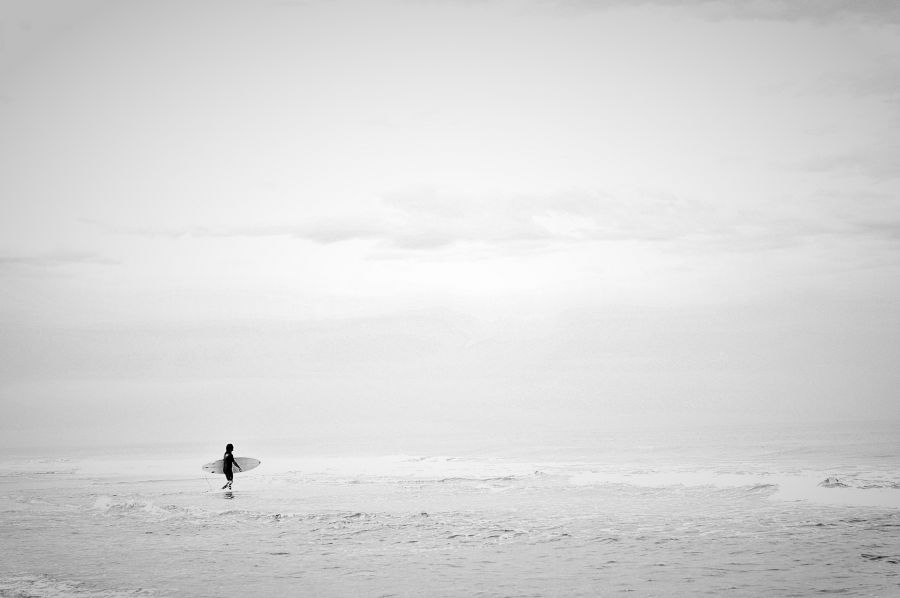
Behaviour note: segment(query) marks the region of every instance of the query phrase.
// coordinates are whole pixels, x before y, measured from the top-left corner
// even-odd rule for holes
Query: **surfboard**
[[[236,467],[232,469],[235,474],[248,471],[255,468],[260,465],[261,461],[253,458],[241,457],[236,457],[235,461],[240,470]],[[215,474],[223,474],[224,459],[221,459],[201,466],[204,472]]]

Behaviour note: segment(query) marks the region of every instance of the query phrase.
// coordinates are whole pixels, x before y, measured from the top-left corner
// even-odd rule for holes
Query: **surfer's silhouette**
[[[236,462],[232,452],[234,448],[232,444],[230,443],[226,445],[226,451],[223,460],[223,472],[228,482],[222,487],[223,491],[225,489],[231,490],[233,479],[233,467],[237,467],[238,471],[242,471],[241,467]]]

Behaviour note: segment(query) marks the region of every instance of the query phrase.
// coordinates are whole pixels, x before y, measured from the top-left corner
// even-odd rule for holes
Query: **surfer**
[[[227,483],[221,488],[230,490],[233,482],[233,467],[237,467],[238,471],[242,471],[241,467],[237,463],[232,453],[234,446],[230,443],[226,445],[226,451],[223,460],[223,473],[226,475]]]

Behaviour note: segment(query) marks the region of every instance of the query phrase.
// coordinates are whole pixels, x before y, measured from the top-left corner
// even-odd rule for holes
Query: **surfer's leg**
[[[226,483],[222,488],[223,490],[227,488],[228,490],[229,488],[230,490],[233,479],[233,474],[229,471],[226,475],[227,482]]]

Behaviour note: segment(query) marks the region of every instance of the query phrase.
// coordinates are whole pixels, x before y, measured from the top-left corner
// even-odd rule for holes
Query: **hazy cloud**
[[[844,176],[860,176],[876,180],[897,179],[900,175],[900,162],[897,158],[900,153],[900,142],[890,139],[879,145],[875,145],[841,153],[812,158],[806,161],[802,169],[810,172],[823,173],[831,173]]]
[[[219,227],[193,226],[170,228],[156,228],[109,224],[93,219],[81,219],[82,223],[98,227],[106,233],[147,237],[158,237],[174,239],[189,238],[277,237],[286,237],[306,240],[317,243],[326,244],[383,237],[387,233],[375,223],[333,220],[314,222],[303,224],[284,224],[237,227]]]
[[[900,241],[900,220],[895,219],[884,221],[874,221],[862,220],[854,223],[855,229],[860,233],[867,236],[875,236],[885,238],[892,241]]]
[[[427,188],[419,188],[385,194],[382,198],[383,211],[374,211],[366,220],[358,217],[337,218],[299,223],[218,228],[202,226],[169,228],[111,225],[87,218],[81,221],[113,234],[172,238],[287,237],[323,244],[365,240],[376,241],[391,247],[418,250],[436,249],[459,243],[481,243],[493,245],[546,242],[573,242],[597,240],[634,240],[659,241],[712,232],[714,211],[707,206],[669,194],[652,192],[629,192],[620,194],[605,192],[564,192],[541,194],[496,195],[448,192]]]
[[[663,193],[641,192],[618,194],[603,192],[564,192],[541,194],[520,194],[505,196],[484,196],[450,193],[424,189],[394,193],[384,197],[385,205],[398,212],[401,223],[390,243],[401,247],[430,248],[465,242],[503,246],[557,242],[572,243],[606,240],[665,241],[708,231],[711,211],[701,204]]]
[[[0,268],[6,267],[23,266],[39,268],[53,268],[74,265],[116,265],[120,262],[93,253],[70,251],[57,251],[48,253],[29,255],[0,255]]]
[[[851,72],[846,71],[832,74],[821,78],[812,85],[810,91],[814,95],[847,95],[855,97],[873,97],[880,98],[896,103],[895,108],[900,107],[900,64],[896,64],[890,60],[874,61]]]
[[[387,204],[405,216],[404,233],[390,240],[395,245],[414,248],[433,248],[457,242],[476,242],[507,247],[516,244],[578,243],[607,241],[678,242],[684,247],[730,245],[735,249],[791,244],[807,233],[817,234],[819,230],[778,214],[770,214],[763,211],[732,213],[710,204],[669,193],[648,191],[592,192],[564,192],[489,198],[422,191],[396,193],[385,198]],[[417,231],[416,243],[409,243],[410,231]]]
[[[330,244],[358,240],[378,238],[384,234],[384,230],[378,227],[376,223],[364,223],[349,221],[345,222],[337,221],[327,221],[305,225],[264,226],[230,229],[217,232],[208,232],[206,236],[262,237],[273,236],[285,236],[309,241],[322,244]]]
[[[740,207],[724,197],[717,203],[700,201],[670,193],[648,191],[590,192],[567,192],[487,198],[422,190],[394,194],[385,198],[387,205],[402,212],[406,221],[381,240],[393,246],[410,249],[435,249],[457,243],[481,243],[508,251],[558,243],[626,242],[665,243],[684,251],[748,251],[795,246],[807,239],[819,237],[855,237],[862,233],[877,236],[893,235],[897,229],[889,224],[857,220],[853,211],[861,207],[858,196],[834,197],[825,203],[813,198],[795,205],[761,204]],[[893,211],[894,198],[889,195],[880,195],[868,202],[862,214],[884,214]]]
[[[9,68],[39,51],[47,44],[51,43],[79,21],[91,15],[108,2],[108,0],[4,0],[0,5],[0,77]]]
[[[253,2],[94,2],[90,0],[14,0],[0,36],[1,163],[0,273],[2,304],[0,374],[26,381],[65,417],[102,400],[115,404],[130,387],[135,406],[130,417],[150,431],[169,430],[171,396],[201,418],[215,404],[299,405],[291,414],[264,409],[282,430],[332,428],[308,417],[320,407],[361,428],[384,406],[400,420],[425,400],[463,407],[419,410],[425,420],[457,413],[462,420],[484,421],[484,403],[510,404],[530,395],[557,411],[558,399],[594,405],[599,397],[693,397],[704,387],[710,402],[727,393],[710,389],[710,376],[729,371],[720,389],[740,392],[731,405],[761,414],[760,397],[825,413],[860,413],[860,405],[889,405],[871,415],[894,414],[900,270],[898,29],[900,2],[865,0],[457,0],[341,0]],[[414,313],[422,309],[460,310],[478,323]],[[109,433],[106,408],[85,413]],[[572,308],[589,311],[569,324],[557,319]],[[51,438],[45,423],[35,417],[35,437]],[[5,395],[25,402],[31,396],[7,385]],[[212,432],[229,421],[221,408]]]
[[[738,19],[802,22],[823,23],[845,20],[852,20],[879,23],[900,23],[900,4],[891,0],[638,0],[634,1],[612,0],[545,0],[543,4],[561,9],[583,11],[627,6],[631,7],[640,5],[690,10],[701,17],[713,20]]]
[[[622,242],[669,243],[687,251],[708,249],[738,251],[795,245],[805,238],[823,235],[858,234],[851,220],[841,217],[841,206],[853,200],[832,201],[818,213],[800,213],[776,206],[735,207],[724,197],[720,203],[706,202],[660,191],[640,190],[600,191],[562,191],[539,194],[484,194],[444,191],[431,188],[414,188],[386,194],[381,197],[381,210],[372,210],[369,217],[347,216],[296,223],[226,227],[189,226],[177,228],[152,228],[103,224],[94,220],[81,220],[110,234],[174,239],[289,238],[324,245],[367,240],[379,248],[426,252],[467,245],[504,253],[528,252],[553,245],[573,245],[597,242]],[[851,168],[852,162],[837,160],[807,165],[811,169]],[[83,261],[90,256],[73,256]],[[52,261],[53,256],[40,259]]]

